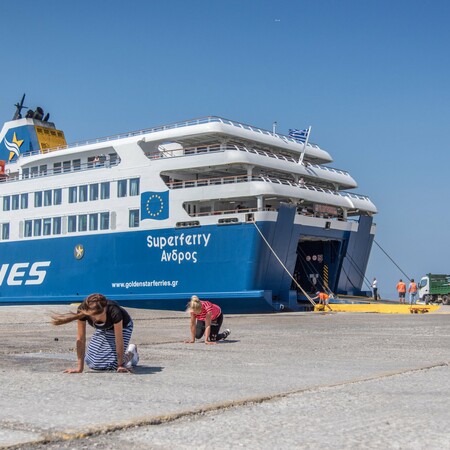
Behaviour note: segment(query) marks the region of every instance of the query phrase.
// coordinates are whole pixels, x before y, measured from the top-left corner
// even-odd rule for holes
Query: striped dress
[[[121,308],[115,301],[107,300],[107,317],[105,323],[101,324],[94,323],[91,318],[87,317],[80,320],[85,320],[96,329],[89,342],[85,357],[85,362],[90,369],[97,370],[118,370],[114,325],[114,324],[123,321],[123,330],[124,354],[131,339],[133,328],[133,322],[127,311]]]

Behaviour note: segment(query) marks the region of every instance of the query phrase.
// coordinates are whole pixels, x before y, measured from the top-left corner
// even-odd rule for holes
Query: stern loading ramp
[[[350,297],[346,300],[339,299],[336,303],[331,303],[328,305],[317,304],[306,291],[298,282],[299,276],[293,276],[288,270],[276,253],[259,228],[255,221],[253,223],[261,237],[283,269],[292,280],[292,284],[299,290],[310,303],[314,312],[360,312],[390,314],[413,314],[433,312],[440,309],[440,305],[411,305],[377,301],[375,302],[365,301],[360,297]],[[322,249],[328,248],[330,250],[338,251],[339,243],[333,240],[326,242],[322,241],[318,242]],[[317,245],[317,243],[303,242],[300,240],[298,246],[298,252],[304,254],[304,247],[310,245]],[[375,242],[378,246],[407,278],[410,279],[381,247],[377,242]],[[328,280],[323,280],[320,284],[324,290],[328,290]],[[305,284],[311,289],[315,283],[305,278]],[[295,268],[298,269],[299,259],[298,257]],[[284,310],[284,306],[281,304],[280,310]],[[366,283],[368,283],[367,278],[363,275]]]

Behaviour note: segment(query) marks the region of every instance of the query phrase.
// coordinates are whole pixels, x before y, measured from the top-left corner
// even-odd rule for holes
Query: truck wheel
[[[432,299],[431,295],[425,295],[424,294],[423,299],[425,302],[425,304],[429,304]]]
[[[444,295],[442,298],[442,304],[445,305],[449,305],[450,303],[450,297],[448,295]]]

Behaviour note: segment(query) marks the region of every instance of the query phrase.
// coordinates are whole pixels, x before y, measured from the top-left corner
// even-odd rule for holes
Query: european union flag
[[[158,220],[163,220],[169,218],[169,192],[168,190],[164,192],[143,192],[141,195],[141,220],[149,219]]]

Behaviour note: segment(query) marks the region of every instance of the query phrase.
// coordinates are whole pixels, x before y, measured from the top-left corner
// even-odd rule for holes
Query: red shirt
[[[199,320],[205,321],[206,315],[211,312],[211,320],[215,320],[221,313],[221,309],[219,306],[212,303],[208,301],[200,301],[202,308],[200,314],[194,314],[194,315],[198,321]]]

